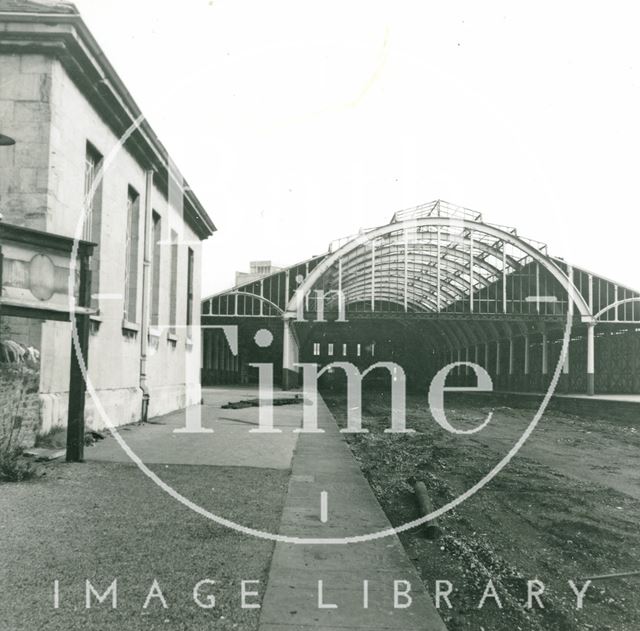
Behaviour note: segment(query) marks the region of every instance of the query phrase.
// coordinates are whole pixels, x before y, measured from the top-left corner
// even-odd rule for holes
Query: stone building
[[[277,272],[281,271],[281,268],[274,266],[270,260],[250,261],[250,271],[248,272],[236,271],[235,276],[235,285],[239,285],[249,283]]]
[[[0,211],[4,222],[97,243],[92,262],[92,318],[88,360],[90,381],[111,421],[121,424],[141,419],[144,399],[150,417],[200,402],[200,338],[198,325],[200,317],[201,242],[212,234],[216,227],[171,160],[166,151],[72,4],[26,0],[0,0],[0,132],[14,140],[16,145],[0,147]],[[15,337],[41,350],[40,398],[42,430],[66,423],[68,401],[71,323],[3,318],[3,323]],[[88,397],[86,415],[89,426],[102,426],[93,402]]]

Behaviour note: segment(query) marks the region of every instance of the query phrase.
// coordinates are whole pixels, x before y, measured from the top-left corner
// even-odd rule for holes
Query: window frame
[[[187,335],[191,339],[192,332],[194,309],[194,282],[195,260],[195,253],[192,247],[187,247],[187,258],[186,301],[186,322],[185,320]]]
[[[138,325],[138,289],[140,254],[140,193],[130,184],[127,189],[127,219],[125,243],[124,295],[123,306],[123,323]]]
[[[84,191],[82,203],[82,208],[84,213],[83,222],[83,240],[95,243],[92,255],[91,278],[91,307],[99,313],[100,307],[99,295],[100,289],[100,252],[102,225],[102,211],[103,193],[102,178],[96,183],[91,202],[87,204],[90,191],[96,181],[96,175],[101,169],[104,158],[103,154],[88,139],[85,143],[84,171]]]
[[[152,209],[152,223],[151,228],[152,248],[151,252],[150,281],[151,297],[149,315],[149,326],[157,329],[160,325],[160,303],[162,268],[162,216],[154,209]]]
[[[171,337],[176,338],[177,317],[178,309],[177,310],[178,294],[177,290],[179,255],[178,234],[173,228],[170,232],[170,263],[169,286],[169,325],[168,332]]]

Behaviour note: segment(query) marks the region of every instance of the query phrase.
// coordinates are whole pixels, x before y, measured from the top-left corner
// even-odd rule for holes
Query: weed
[[[3,393],[0,412],[0,480],[9,481],[19,481],[33,477],[37,471],[34,465],[23,457],[23,451],[28,433],[34,430],[24,421],[28,418],[29,406],[34,404],[33,394],[38,388],[38,372],[26,365],[0,364],[0,381]]]

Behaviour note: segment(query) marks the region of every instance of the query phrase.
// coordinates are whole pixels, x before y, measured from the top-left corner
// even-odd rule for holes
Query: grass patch
[[[33,440],[35,411],[37,404],[38,380],[38,372],[26,365],[8,365],[0,364],[0,392],[2,392],[2,407],[0,411],[0,480],[7,482],[15,482],[29,479],[36,474],[37,468],[22,456],[25,447]]]
[[[12,449],[0,448],[0,480],[7,482],[18,482],[30,479],[36,475],[37,467],[23,456],[23,450],[20,446]]]

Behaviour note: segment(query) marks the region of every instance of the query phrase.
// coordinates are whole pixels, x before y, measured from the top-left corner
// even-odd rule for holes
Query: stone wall
[[[111,422],[118,425],[140,420],[142,395],[140,386],[141,320],[144,220],[139,221],[137,270],[127,270],[137,274],[137,313],[129,328],[123,327],[123,299],[125,280],[128,188],[133,187],[139,194],[141,212],[145,207],[145,169],[125,147],[118,148],[119,139],[57,59],[36,54],[4,54],[0,54],[0,119],[3,125],[2,132],[14,138],[17,145],[0,150],[0,209],[7,222],[74,237],[84,202],[85,161],[88,143],[104,157],[111,156],[102,182],[100,227],[93,240],[98,242],[92,291],[108,297],[96,299],[99,313],[92,321],[88,360],[89,378]],[[176,301],[177,329],[169,336],[170,290],[170,248],[162,246],[160,264],[159,325],[153,332],[147,363],[150,396],[149,415],[159,415],[200,401],[200,321],[201,247],[196,234],[184,223],[180,205],[182,193],[171,198],[153,186],[151,201],[154,212],[161,218],[161,243],[168,244],[174,231],[179,242]],[[40,388],[42,431],[67,422],[71,332],[70,323],[48,321],[19,327],[20,341],[40,348],[42,354]],[[193,329],[188,333],[185,326],[186,303],[187,247],[194,252]],[[87,397],[86,421],[90,427],[101,427],[105,424],[92,399]]]
[[[5,445],[9,440],[14,446],[30,447],[34,445],[36,433],[40,431],[40,403],[38,391],[39,381],[39,372],[34,368],[22,365],[0,364],[0,444]]]
[[[43,55],[27,54],[2,54],[0,58],[0,120],[2,124],[2,133],[11,137],[17,142],[14,146],[2,147],[0,154],[0,212],[8,223],[44,230],[46,226],[48,205],[47,200],[50,147],[50,101],[52,70],[52,61]]]

